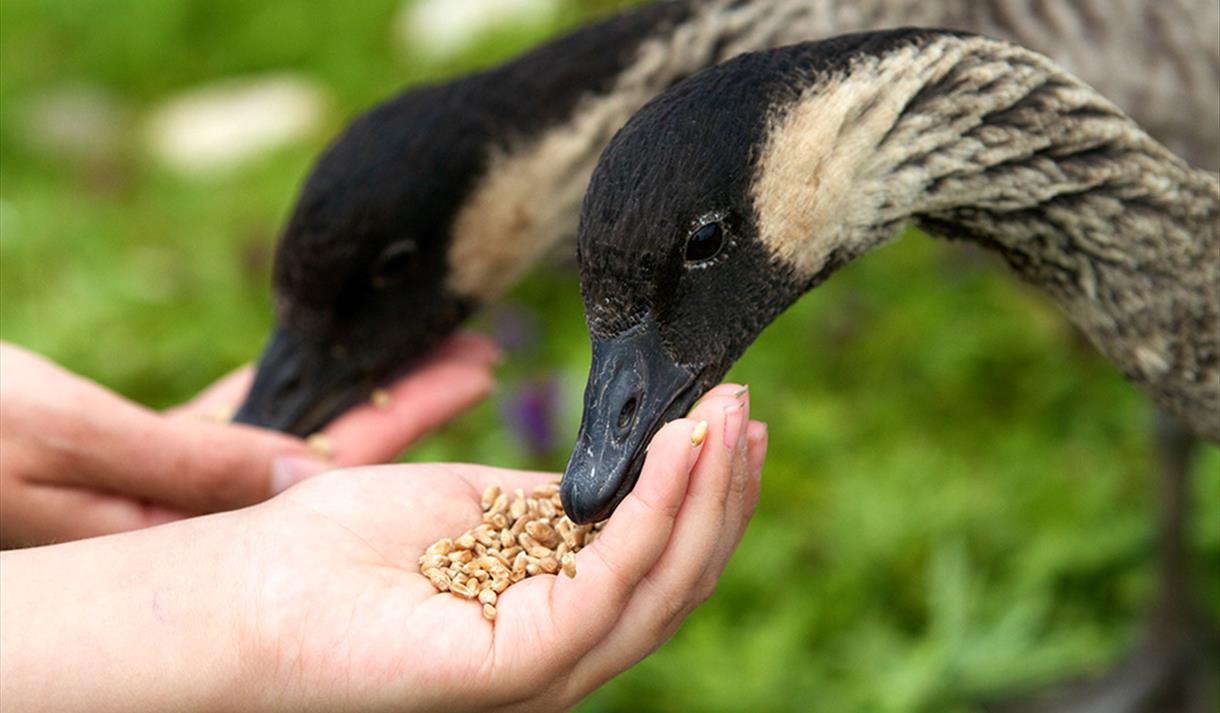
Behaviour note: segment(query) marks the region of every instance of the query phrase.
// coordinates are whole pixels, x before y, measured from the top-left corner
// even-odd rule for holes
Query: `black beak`
[[[585,393],[582,420],[575,447],[562,479],[561,496],[566,514],[577,523],[592,523],[608,517],[637,481],[650,440],[665,423],[686,413],[700,394],[697,387],[700,369],[675,363],[667,357],[653,321],[649,319],[610,340],[594,340],[592,347],[592,366]]]
[[[312,344],[280,326],[273,334],[260,360],[250,392],[234,418],[234,422],[258,426],[304,437],[319,430],[335,417],[370,394],[375,385],[350,361],[322,346]]]

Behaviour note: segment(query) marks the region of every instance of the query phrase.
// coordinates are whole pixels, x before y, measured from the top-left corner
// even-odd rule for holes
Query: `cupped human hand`
[[[462,333],[450,339],[423,364],[388,388],[389,401],[381,408],[368,404],[354,408],[324,429],[331,453],[322,454],[302,440],[267,430],[224,422],[248,390],[253,370],[247,366],[221,379],[187,404],[163,413],[149,410],[22,348],[0,342],[0,482],[5,496],[0,502],[0,544],[6,547],[35,545],[130,530],[204,513],[233,509],[260,502],[305,478],[331,468],[385,462],[434,429],[490,393],[499,352],[487,338]]]
[[[712,592],[756,505],[766,442],[766,426],[749,420],[748,393],[728,384],[711,391],[687,418],[668,423],[653,439],[640,480],[593,543],[576,555],[577,576],[539,575],[513,585],[500,595],[495,622],[483,618],[480,603],[437,592],[419,570],[417,559],[434,540],[457,535],[481,522],[480,496],[487,485],[529,489],[556,476],[470,465],[408,465],[335,471],[307,481],[249,513],[242,540],[237,603],[247,691],[265,691],[268,698],[243,700],[245,709],[342,710],[562,710],[663,644],[692,610]],[[708,422],[707,437],[697,445],[692,437],[700,420]]]

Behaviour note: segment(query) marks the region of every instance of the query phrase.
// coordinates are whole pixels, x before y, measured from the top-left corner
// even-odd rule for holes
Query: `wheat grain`
[[[418,559],[420,571],[439,592],[448,592],[457,597],[481,602],[483,616],[490,621],[496,620],[499,597],[511,585],[532,576],[562,573],[569,577],[576,577],[575,553],[592,542],[604,523],[578,526],[563,513],[558,480],[537,487],[528,493],[519,488],[508,494],[495,484],[486,488],[481,497],[482,523],[455,538],[444,538],[430,545]]]

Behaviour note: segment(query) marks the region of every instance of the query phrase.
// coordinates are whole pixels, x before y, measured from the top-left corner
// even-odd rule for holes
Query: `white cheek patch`
[[[982,37],[943,38],[920,48],[905,47],[882,57],[861,56],[846,75],[828,76],[810,86],[799,99],[777,109],[758,159],[751,191],[762,240],[773,256],[807,278],[817,273],[836,249],[854,256],[892,237],[912,215],[932,215],[966,205],[1011,209],[1042,201],[1063,190],[1063,181],[1020,173],[993,172],[983,181],[978,174],[1054,144],[1066,146],[1101,143],[1124,132],[1126,123],[1117,110],[1086,87],[1060,82],[1052,92],[1045,87],[1058,71],[1049,60],[1016,47]],[[1117,119],[1066,123],[1031,134],[1018,124],[984,124],[990,113],[1009,109],[1041,89],[1040,101],[1057,103],[1064,112],[1078,106]]]
[[[568,130],[552,131],[526,150],[509,155],[493,155],[487,173],[458,213],[452,227],[453,240],[448,255],[449,278],[448,287],[457,294],[485,301],[499,296],[564,237],[575,233],[578,208],[593,167],[597,145],[589,136],[580,134],[580,126]]]
[[[789,7],[768,2],[735,6],[734,0],[716,0],[702,5],[694,16],[671,31],[643,42],[630,66],[624,69],[609,92],[581,102],[569,121],[491,156],[487,171],[453,221],[448,286],[454,293],[483,301],[496,298],[563,239],[575,237],[579,208],[599,153],[613,135],[647,101],[678,80],[732,53],[804,38],[827,20],[810,12],[801,2]],[[747,46],[725,45],[725,37],[742,35]]]
[[[952,68],[970,42],[939,41],[921,48],[905,47],[884,56],[860,56],[848,73],[831,75],[807,88],[797,100],[777,110],[768,127],[751,186],[751,196],[759,228],[759,238],[774,257],[808,279],[818,272],[837,249],[854,255],[893,234],[925,186],[922,175],[894,173],[894,167],[910,156],[933,150],[937,138],[919,132],[902,142],[887,139],[903,127],[899,117],[916,92]]]

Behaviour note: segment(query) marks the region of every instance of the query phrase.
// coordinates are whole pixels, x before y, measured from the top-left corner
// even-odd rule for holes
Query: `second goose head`
[[[441,86],[412,90],[355,120],[319,158],[303,188],[277,247],[274,269],[276,325],[262,356],[251,390],[235,420],[304,436],[313,432],[405,368],[447,334],[471,311],[473,296],[456,294],[447,284],[450,223],[473,177],[479,173],[488,136],[479,114],[460,109],[461,87]]]
[[[621,13],[556,39],[500,65],[441,84],[410,89],[354,120],[321,156],[305,184],[277,248],[274,279],[276,327],[260,361],[252,390],[236,416],[237,421],[306,436],[405,370],[480,305],[494,299],[560,237],[570,233],[583,182],[606,133],[600,126],[622,112],[612,91],[620,75],[636,62],[637,50],[653,36],[663,36],[692,10],[688,3],[662,2]]]

